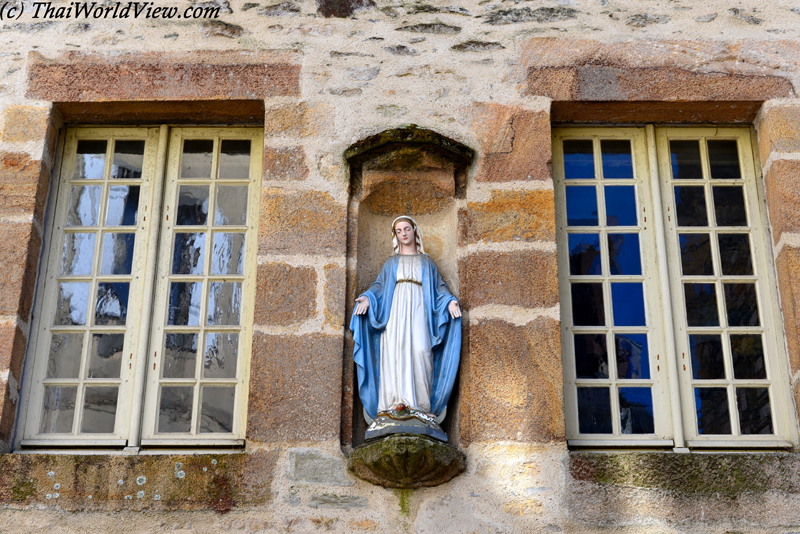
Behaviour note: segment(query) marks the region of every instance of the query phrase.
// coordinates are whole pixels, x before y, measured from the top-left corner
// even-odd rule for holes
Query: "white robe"
[[[431,408],[431,391],[433,366],[431,344],[427,328],[422,281],[422,267],[419,255],[404,255],[399,257],[397,280],[388,321],[380,340],[380,357],[381,361],[380,374],[378,412],[388,411],[400,403],[413,409],[429,413]],[[411,279],[421,283],[400,282],[404,279]]]

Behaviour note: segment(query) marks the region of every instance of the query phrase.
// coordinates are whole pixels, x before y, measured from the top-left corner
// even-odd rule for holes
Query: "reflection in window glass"
[[[653,403],[651,389],[648,387],[620,387],[619,392],[620,420],[621,434],[654,434]]]
[[[767,379],[761,334],[732,334],[730,338],[733,366],[734,378],[739,379]]]
[[[96,233],[66,233],[62,259],[61,274],[66,275],[92,275],[96,237]]]
[[[191,431],[193,392],[193,387],[189,386],[162,386],[159,405],[158,422],[158,433],[187,433]]]
[[[67,223],[68,226],[94,226],[98,225],[101,202],[102,186],[72,186]]]
[[[638,275],[642,274],[639,244],[639,234],[608,234],[608,246],[610,275]]]
[[[730,326],[760,326],[755,284],[744,284],[723,284],[727,311],[728,322]]]
[[[629,140],[601,140],[601,149],[603,172],[604,179],[629,179],[634,177],[631,150],[631,144]]]
[[[111,178],[128,179],[137,179],[142,177],[142,171],[144,160],[145,141],[141,140],[117,140],[115,143],[111,174]]]
[[[76,399],[77,395],[77,387],[73,386],[53,386],[51,387],[45,387],[43,405],[39,431],[41,433],[71,433],[74,419]]]
[[[249,179],[251,140],[235,140],[227,139],[221,141],[219,176],[220,179]]]
[[[741,433],[745,435],[760,434],[773,434],[769,394],[768,388],[762,387],[748,387],[746,388],[736,388],[737,405],[741,429]]]
[[[692,375],[694,379],[725,379],[725,371],[723,350],[721,336],[718,334],[691,334],[689,337],[689,344],[691,357]]]
[[[714,274],[712,257],[709,234],[705,233],[698,234],[679,234],[679,243],[681,256],[682,274],[685,276],[711,276]]]
[[[671,140],[670,145],[671,167],[672,167],[673,179],[702,179],[702,170],[699,141],[695,140]]]
[[[50,350],[47,367],[46,378],[78,378],[80,370],[81,359],[83,346],[84,333],[52,333]]]
[[[688,326],[719,326],[719,321],[715,285],[710,283],[683,283]]]
[[[200,433],[220,433],[231,432],[233,427],[233,417],[235,394],[235,387],[215,387],[203,386],[201,390],[202,401],[200,413]]]
[[[180,176],[182,178],[210,178],[212,171],[213,145],[213,140],[203,139],[198,140],[184,140]]]
[[[566,186],[567,220],[567,224],[571,226],[598,226],[597,196],[595,187],[591,186]]]
[[[105,167],[107,140],[79,140],[77,146],[75,166],[73,179],[102,179],[104,175]]]
[[[204,360],[204,367],[203,378],[235,378],[237,371],[237,361],[238,343],[239,335],[236,333],[209,333],[206,337],[206,342]]]
[[[572,302],[573,324],[577,326],[601,326],[605,324],[605,319],[603,297],[603,289],[601,283],[575,283],[571,284]]]
[[[610,396],[610,390],[606,387],[588,388],[590,387],[577,387],[579,430],[582,433],[611,433],[612,429]]]
[[[106,217],[106,226],[135,226],[137,222],[138,206],[139,202],[140,186],[111,185],[109,189],[108,201]]]
[[[113,433],[115,425],[118,397],[118,386],[104,386],[102,387],[86,387],[84,394],[84,400],[83,415],[81,427],[81,432],[86,433]]]
[[[172,282],[170,285],[170,291],[168,317],[168,325],[188,325],[195,326],[200,324],[200,311],[202,299],[202,282]]]
[[[676,214],[678,226],[708,226],[708,220],[705,199],[705,191],[703,187],[689,186],[675,186]]]
[[[105,233],[103,239],[100,274],[107,275],[131,275],[132,267],[135,237],[135,233]]]
[[[747,226],[747,219],[744,201],[743,188],[739,186],[715,186],[713,190],[716,220],[717,226]]]
[[[197,333],[167,333],[165,339],[163,377],[168,378],[194,378],[196,374],[196,360],[198,348],[198,337]]]
[[[650,379],[650,374],[648,354],[647,334],[615,334],[615,347],[617,367],[617,377],[621,379]]]
[[[606,224],[609,226],[636,226],[638,223],[635,192],[635,186],[606,186],[604,189],[605,194],[606,214]]]
[[[725,275],[752,275],[753,273],[749,240],[748,234],[718,234],[722,274]]]
[[[609,378],[609,373],[608,356],[606,346],[606,338],[605,334],[574,334],[576,378],[581,379],[604,378]]]
[[[95,310],[95,325],[125,325],[127,316],[127,309],[130,283],[126,282],[120,282],[116,283],[108,282],[101,282],[97,284],[97,298]]]
[[[205,225],[208,217],[209,201],[209,186],[181,185],[179,194],[176,221],[176,225]]]
[[[570,179],[595,178],[593,148],[593,144],[592,140],[563,140],[565,178]]]
[[[569,234],[568,238],[569,244],[570,270],[570,274],[577,275],[597,275],[601,274],[600,243],[598,234]]]
[[[120,374],[125,334],[121,333],[104,333],[100,334],[93,334],[91,344],[87,377],[92,379],[95,378],[119,378]]]
[[[727,389],[723,388],[707,387],[695,388],[695,407],[697,416],[698,434],[731,434],[731,428]]]
[[[736,179],[741,177],[737,145],[736,140],[708,140],[707,142],[711,179]]]

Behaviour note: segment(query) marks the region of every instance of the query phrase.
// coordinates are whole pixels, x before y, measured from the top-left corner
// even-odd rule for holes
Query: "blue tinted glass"
[[[651,391],[649,387],[619,387],[620,419],[621,426],[620,429],[622,434],[654,434],[653,404]]]
[[[606,348],[606,334],[575,334],[574,338],[576,373],[576,378],[609,378],[607,351]]]
[[[615,344],[617,367],[617,376],[621,379],[650,379],[647,339],[647,334],[615,334]]]
[[[579,433],[612,433],[610,397],[610,390],[607,388],[593,388],[577,387],[579,425]]]
[[[692,374],[694,379],[725,379],[724,357],[721,336],[718,334],[691,334],[689,338],[690,352],[691,356]]]
[[[619,326],[646,326],[642,283],[612,283],[611,288],[614,325]]]
[[[595,177],[593,151],[593,144],[591,140],[565,140],[563,143],[564,157],[564,166],[565,178],[569,179],[582,178],[588,178],[590,179]]]
[[[635,194],[635,190],[634,186],[605,186],[606,224],[609,226],[635,226],[637,223],[637,216]]]
[[[633,178],[633,172],[631,150],[631,145],[629,140],[601,140],[601,147],[603,174],[604,178],[608,179],[619,178],[624,179]]]
[[[568,225],[577,226],[598,226],[598,215],[596,189],[592,186],[566,186],[567,216],[567,221]]]
[[[641,274],[641,266],[639,242],[639,238],[638,234],[608,234],[608,241],[610,274],[615,275],[637,275]]]
[[[568,240],[569,246],[570,275],[597,275],[602,274],[601,269],[600,247],[599,234],[569,234]]]
[[[724,388],[695,388],[695,400],[698,428],[698,433],[703,434],[731,434],[731,428],[727,390]]]

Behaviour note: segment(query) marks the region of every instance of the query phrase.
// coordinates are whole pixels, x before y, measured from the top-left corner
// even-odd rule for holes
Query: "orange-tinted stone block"
[[[267,146],[264,150],[263,176],[264,180],[303,180],[309,175],[309,170],[306,164],[305,152],[302,146],[275,148]]]
[[[551,307],[558,303],[558,284],[556,252],[532,250],[515,252],[477,252],[469,255],[466,264],[467,285],[462,291],[462,303],[469,308],[493,304],[528,308]]]
[[[769,217],[774,241],[778,242],[783,232],[800,232],[800,196],[798,192],[800,188],[800,161],[794,160],[773,160],[768,172],[764,178],[765,193],[769,212]]]
[[[286,326],[300,323],[314,317],[316,310],[317,278],[316,271],[313,267],[296,267],[283,263],[269,263],[258,266],[257,271],[256,298],[254,320],[254,324],[261,325],[275,325]]]
[[[483,241],[490,242],[517,241],[555,241],[555,220],[554,193],[552,189],[536,190],[493,191],[489,200],[484,202],[469,202],[467,215],[468,219],[467,242],[474,243]]]
[[[2,121],[2,126],[0,129],[0,141],[7,143],[23,143],[32,141],[35,142],[43,140],[46,136],[50,118],[50,107],[26,106],[9,106],[3,114]]]
[[[800,105],[780,105],[771,107],[763,113],[757,126],[759,150],[762,164],[766,162],[772,152],[781,153],[789,153],[800,152]]]
[[[41,244],[41,240],[38,233],[30,223],[0,223],[0,263],[3,267],[0,271],[0,315],[18,315],[27,321],[29,316],[33,298],[35,281]]]

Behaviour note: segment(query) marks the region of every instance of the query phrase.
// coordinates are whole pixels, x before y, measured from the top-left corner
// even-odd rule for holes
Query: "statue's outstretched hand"
[[[354,313],[357,315],[362,315],[366,313],[369,308],[369,302],[368,298],[364,296],[360,296],[356,301],[356,307]]]
[[[463,315],[462,314],[458,301],[454,300],[450,302],[448,309],[452,319],[459,318]]]

